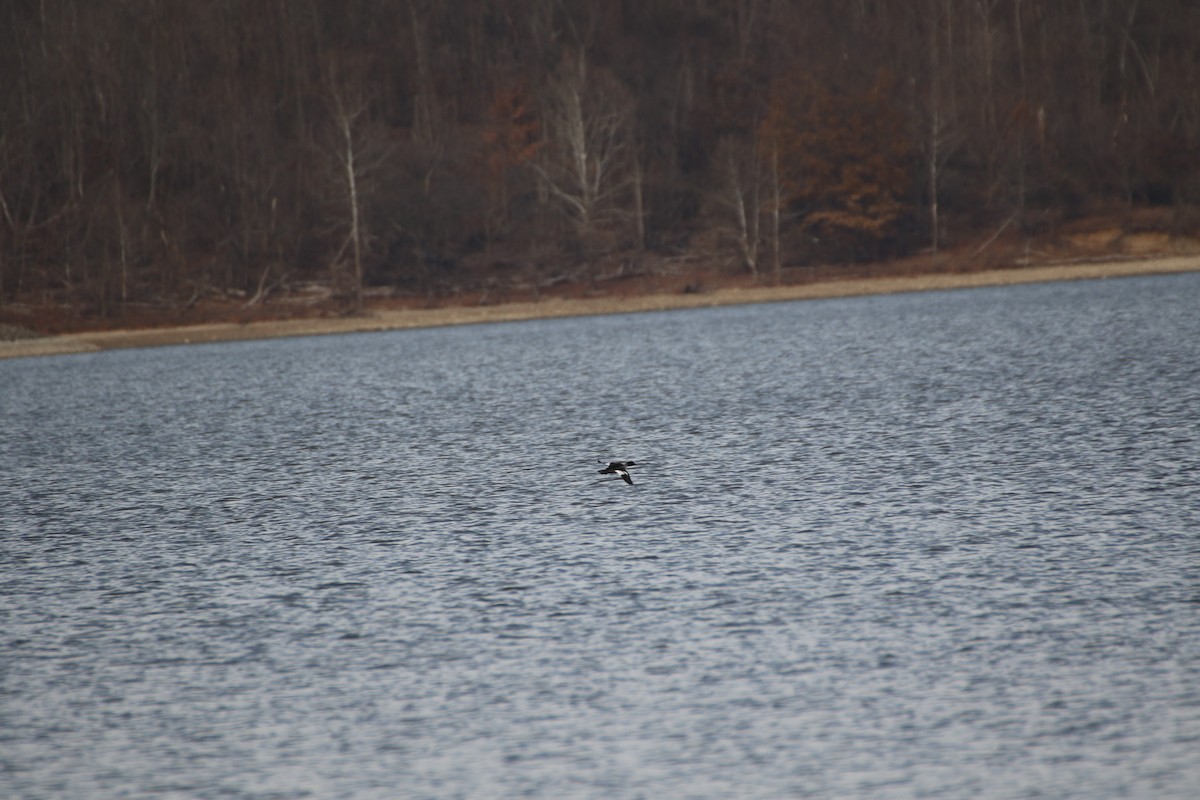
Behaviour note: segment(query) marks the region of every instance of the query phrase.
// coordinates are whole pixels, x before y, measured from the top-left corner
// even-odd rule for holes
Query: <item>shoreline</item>
[[[833,280],[789,286],[725,287],[697,293],[652,294],[628,297],[548,298],[543,300],[476,306],[449,306],[429,309],[371,310],[360,316],[337,318],[313,318],[243,323],[217,323],[160,328],[92,332],[0,342],[0,359],[96,352],[103,350],[378,331],[556,318],[849,297],[1037,283],[1183,273],[1200,271],[1200,255],[1187,255],[998,269],[969,273],[936,273],[910,276]]]

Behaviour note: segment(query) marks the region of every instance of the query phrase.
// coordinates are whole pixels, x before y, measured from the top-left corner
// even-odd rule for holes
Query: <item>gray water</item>
[[[7,798],[1011,798],[1193,798],[1200,787],[1200,274],[0,361],[0,796]],[[635,458],[634,486],[598,476],[596,459]]]

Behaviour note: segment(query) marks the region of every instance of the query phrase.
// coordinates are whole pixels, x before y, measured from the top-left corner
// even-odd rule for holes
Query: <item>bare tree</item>
[[[774,280],[778,283],[782,275],[781,223],[783,208],[786,202],[786,196],[784,184],[784,177],[781,171],[781,163],[778,142],[771,139],[767,144],[768,151],[766,155],[768,166],[767,178],[768,206],[771,224],[772,266]]]
[[[546,189],[568,214],[583,237],[590,235],[598,223],[621,213],[618,200],[628,190],[630,155],[628,128],[632,105],[625,89],[612,74],[601,70],[590,70],[581,52],[564,59],[552,77],[545,95],[543,115],[547,144],[535,167]]]
[[[951,51],[953,31],[953,11],[950,0],[929,0],[921,15],[925,26],[927,66],[924,99],[918,90],[917,103],[923,105],[923,129],[917,137],[926,172],[931,250],[936,262],[942,238],[940,206],[940,183],[943,171],[959,142],[956,124],[956,105],[953,101],[953,65],[948,57]]]
[[[350,251],[354,312],[361,313],[364,307],[364,261],[370,237],[366,225],[365,202],[370,183],[378,174],[392,151],[384,134],[369,122],[369,103],[356,91],[363,84],[340,82],[336,72],[330,72],[328,95],[333,133],[326,151],[336,168],[335,184],[341,195],[341,212],[334,215],[345,232],[345,236],[330,265],[336,274],[347,249]]]
[[[763,197],[764,190],[762,165],[758,156],[756,142],[748,144],[728,135],[718,145],[717,165],[724,178],[715,194],[717,202],[726,209],[732,224],[732,235],[736,242],[740,265],[754,275],[758,275],[761,238],[760,232],[761,218],[764,210]]]
[[[412,106],[413,121],[412,131],[415,141],[424,144],[432,143],[440,127],[437,118],[437,99],[430,62],[428,37],[429,11],[425,9],[419,14],[416,0],[409,0],[408,7],[412,41],[412,52],[415,65],[415,85],[413,89]]]

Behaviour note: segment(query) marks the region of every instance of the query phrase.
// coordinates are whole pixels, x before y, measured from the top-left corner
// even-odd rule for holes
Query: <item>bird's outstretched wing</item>
[[[637,464],[631,460],[629,461],[609,461],[606,466],[598,471],[599,474],[606,475],[614,475],[632,486],[633,482],[629,474],[628,470]],[[604,461],[597,459],[598,463],[604,464]]]

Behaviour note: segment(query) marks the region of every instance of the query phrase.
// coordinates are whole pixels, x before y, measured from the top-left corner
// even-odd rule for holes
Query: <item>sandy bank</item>
[[[482,306],[376,311],[360,316],[334,319],[321,318],[240,324],[227,323],[138,330],[108,331],[0,342],[0,358],[54,355],[126,348],[440,326],[729,305],[1059,281],[1200,271],[1200,256],[1191,255],[1138,260],[1027,267],[962,274],[932,274],[907,277],[839,280],[792,286],[729,288],[690,294],[656,294],[625,298],[605,297],[558,299]]]

